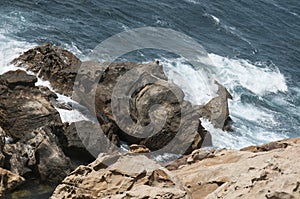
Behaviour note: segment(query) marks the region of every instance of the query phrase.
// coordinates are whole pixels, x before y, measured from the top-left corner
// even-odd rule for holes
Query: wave
[[[213,67],[213,73],[216,74],[215,78],[228,89],[233,96],[233,100],[229,100],[229,106],[230,114],[234,122],[234,127],[235,131],[231,133],[225,132],[219,129],[215,129],[207,120],[202,121],[205,128],[211,132],[213,140],[214,147],[239,148],[245,147],[251,145],[263,144],[275,140],[287,138],[286,130],[281,132],[272,129],[276,126],[281,125],[280,118],[276,117],[279,113],[266,107],[268,103],[264,97],[270,95],[274,95],[273,99],[279,100],[282,96],[275,96],[280,92],[284,93],[289,91],[284,77],[277,67],[273,65],[269,65],[261,62],[255,63],[242,59],[232,58],[232,59],[210,53],[208,56],[215,67]],[[176,59],[164,59],[162,62],[166,74],[173,82],[181,87],[185,93],[186,99],[190,101],[194,104],[204,105],[212,97],[211,93],[207,91],[207,87],[198,72],[194,68],[181,58]]]
[[[219,25],[220,23],[220,19],[217,17],[211,14],[206,13],[202,16],[205,16],[213,20],[216,25]]]
[[[32,44],[22,41],[18,41],[14,39],[3,34],[0,34],[0,50],[1,48],[0,55],[0,74],[2,74],[10,70],[17,70],[18,68],[10,64],[11,61],[15,58],[19,56],[24,50],[24,49],[28,49],[34,46],[34,44]]]

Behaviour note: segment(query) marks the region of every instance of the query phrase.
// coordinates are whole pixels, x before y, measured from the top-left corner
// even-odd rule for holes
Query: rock
[[[102,74],[96,89],[95,102],[95,106],[96,114],[100,124],[110,123],[115,129],[114,133],[121,140],[131,144],[144,145],[152,151],[157,151],[163,148],[164,152],[190,153],[192,150],[200,147],[206,134],[198,118],[200,117],[191,104],[183,99],[184,95],[181,89],[174,84],[169,82],[164,74],[162,67],[156,63],[140,64],[122,62],[120,63],[110,63],[107,68]],[[85,105],[94,104],[88,99],[84,99],[90,94],[84,94],[85,91],[94,89],[96,88],[89,88],[78,92],[79,99],[85,102]],[[93,64],[92,67],[105,68],[105,62],[101,66]],[[178,148],[178,143],[182,146]],[[95,69],[90,71],[97,71]]]
[[[202,199],[200,198],[211,199],[220,198],[224,199],[241,198],[249,199],[264,198],[300,198],[300,165],[297,158],[300,151],[300,138],[279,141],[277,147],[285,143],[286,147],[279,147],[275,149],[259,152],[230,150],[226,149],[214,151],[213,156],[209,157],[204,154],[205,158],[197,161],[192,161],[190,165],[186,162],[185,166],[178,167],[172,171],[181,181],[188,191],[192,194],[192,198]],[[274,146],[275,144],[270,144]]]
[[[206,106],[200,107],[194,107],[188,102],[184,100],[184,94],[180,88],[168,80],[164,73],[161,65],[156,61],[146,64],[138,64],[130,62],[126,62],[100,63],[91,61],[85,62],[81,62],[72,54],[56,46],[49,44],[44,44],[26,52],[12,62],[18,66],[23,66],[36,73],[45,80],[49,80],[51,84],[58,92],[70,95],[74,85],[75,91],[72,95],[78,103],[89,110],[91,117],[96,116],[106,137],[108,137],[112,145],[119,146],[121,141],[129,142],[127,144],[135,144],[144,145],[152,151],[159,153],[168,152],[172,151],[181,154],[187,154],[200,147],[204,141],[205,137],[208,141],[211,136],[206,136],[208,132],[204,130],[198,118],[202,116],[207,117],[211,120],[216,127],[228,130],[231,130],[227,124],[230,121],[227,102],[227,98],[231,97],[227,90],[217,82],[219,88],[218,92],[219,96],[211,100]],[[107,151],[98,150],[98,153]]]
[[[133,198],[147,198],[151,199],[158,198],[167,198],[171,199],[178,198],[190,198],[187,192],[183,188],[178,180],[167,170],[146,157],[142,155],[124,155],[115,154],[111,155],[105,155],[99,158],[87,166],[80,166],[67,177],[63,181],[55,190],[50,199],[63,198]]]
[[[211,158],[215,157],[214,152],[215,154],[215,150],[209,150],[202,148],[201,149],[197,149],[195,150],[190,154],[174,161],[167,165],[166,166],[167,169],[171,171],[174,170],[175,170],[183,166],[197,162],[207,158]]]
[[[282,141],[277,141],[266,144],[259,146],[251,146],[240,149],[242,151],[243,151],[260,152],[274,150],[274,149],[285,148],[289,146],[290,145],[288,141],[290,140],[280,140]]]
[[[134,145],[130,145],[130,148],[129,153],[149,153],[150,151],[148,148],[143,145],[132,144]]]
[[[11,62],[17,66],[24,67],[29,70],[39,75],[42,79],[50,81],[52,87],[56,89],[59,93],[67,95],[71,95],[73,88],[73,84],[78,70],[81,62],[78,58],[68,51],[61,48],[53,45],[49,43],[44,44],[36,47],[25,52],[20,56]]]
[[[15,71],[10,71],[0,76],[0,125],[6,133],[16,141],[22,138],[27,134],[40,127],[53,123],[61,122],[59,114],[49,101],[51,101],[51,99],[55,99],[56,95],[51,92],[47,89],[43,87],[35,87],[34,84],[36,81],[36,77],[31,75],[26,74],[26,72],[21,70]]]
[[[224,130],[231,131],[230,123],[232,122],[231,118],[229,116],[228,99],[232,99],[232,97],[225,87],[220,84],[216,81],[215,80],[215,84],[217,84],[218,88],[217,92],[218,96],[209,101],[206,105],[202,106],[198,106],[199,112],[200,115],[205,118],[208,118],[214,126],[215,128],[219,128]]]
[[[58,140],[52,132],[51,127],[45,127],[37,129],[27,134],[15,144],[6,144],[3,151],[6,155],[10,170],[15,173],[24,176],[30,176],[39,177],[43,181],[58,183],[69,174],[72,167],[70,160],[64,154],[57,144]]]
[[[111,153],[119,150],[119,142],[118,138],[115,134],[116,130],[114,126],[112,126],[108,123],[101,125],[99,123],[90,121],[80,121],[72,124],[65,130],[66,136],[69,144],[73,145],[73,149],[75,147],[85,153],[87,152],[95,157],[97,157],[99,153]],[[71,141],[72,137],[76,140],[76,146],[75,142]],[[78,144],[79,140],[80,138],[81,144]],[[82,147],[83,145],[84,149]]]
[[[2,167],[3,169],[4,165],[5,157],[3,153],[3,149],[5,144],[5,134],[4,130],[0,127],[0,167]]]
[[[3,197],[5,194],[6,193],[13,190],[24,182],[25,180],[24,178],[20,176],[2,168],[0,168],[0,197]]]
[[[14,89],[16,86],[33,87],[37,81],[37,79],[36,77],[32,75],[28,75],[25,71],[21,70],[16,70],[18,71],[9,71],[0,76],[0,81],[2,85],[7,85],[10,89]]]

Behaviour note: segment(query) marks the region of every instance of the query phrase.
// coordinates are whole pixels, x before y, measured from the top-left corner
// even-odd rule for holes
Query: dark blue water
[[[214,129],[207,124],[207,128],[214,132],[215,146],[238,148],[251,144],[260,144],[279,139],[300,136],[300,33],[300,2],[296,0],[267,0],[263,1],[257,0],[222,1],[210,0],[167,0],[163,1],[129,0],[108,0],[55,0],[51,1],[41,0],[26,1],[22,0],[0,0],[0,43],[3,68],[16,53],[24,50],[33,45],[49,42],[65,47],[83,59],[101,42],[111,36],[130,29],[150,26],[170,28],[183,33],[193,38],[207,50],[210,58],[218,68],[215,72],[221,76],[221,83],[225,85],[234,96],[234,100],[230,102],[231,114],[235,122],[235,132],[227,134]],[[179,58],[171,58],[158,51],[145,51],[132,52],[125,59],[133,61],[151,61],[155,58],[161,59],[169,76],[178,82],[186,80],[190,86],[185,92],[194,103],[200,102],[197,98],[197,91],[202,85],[198,81],[194,71],[189,69]]]

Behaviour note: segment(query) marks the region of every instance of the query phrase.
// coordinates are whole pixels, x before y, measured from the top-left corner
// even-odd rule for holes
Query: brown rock
[[[14,144],[6,144],[4,148],[4,153],[8,156],[9,169],[13,172],[23,176],[30,176],[39,177],[43,181],[52,182],[56,183],[59,182],[70,173],[71,168],[71,164],[69,158],[67,158],[57,144],[58,142],[50,127],[44,127],[26,134],[21,140]]]
[[[214,126],[215,128],[219,128],[224,130],[231,131],[230,122],[232,122],[230,117],[229,116],[228,99],[232,99],[232,97],[225,87],[220,84],[216,81],[215,80],[215,84],[217,84],[218,88],[217,92],[218,96],[209,101],[206,105],[202,106],[198,106],[199,112],[199,114],[203,117],[208,118]]]
[[[150,151],[148,148],[143,145],[139,145],[133,144],[134,145],[130,145],[130,148],[129,153],[149,153]]]
[[[106,155],[99,158],[88,166],[80,166],[74,171],[57,187],[52,196],[51,199],[60,198],[118,198],[147,198],[151,199],[158,198],[168,198],[172,199],[177,198],[190,198],[177,179],[167,170],[146,157],[142,155],[127,155],[121,156],[117,154],[113,155]]]
[[[36,47],[25,52],[19,57],[12,61],[12,63],[18,66],[24,67],[29,70],[40,75],[38,76],[45,80],[49,80],[53,88],[55,88],[59,93],[67,95],[71,95],[73,88],[73,84],[79,68],[81,61],[75,56],[71,53],[57,46],[53,46],[53,45],[49,43],[44,44]]]
[[[19,66],[25,66],[27,69],[39,74],[40,77],[51,82],[51,84],[58,92],[70,95],[74,84],[75,92],[72,96],[82,105],[88,108],[89,111],[96,116],[106,137],[116,146],[120,146],[120,140],[128,142],[130,144],[139,144],[144,145],[152,151],[157,151],[157,153],[171,152],[182,154],[187,154],[200,147],[207,133],[201,125],[201,122],[197,119],[201,116],[208,116],[212,122],[220,128],[231,130],[227,124],[229,117],[227,102],[227,98],[231,97],[225,88],[218,84],[219,88],[218,92],[219,96],[206,105],[199,114],[195,107],[192,107],[190,103],[185,101],[183,92],[179,87],[168,81],[159,62],[157,61],[147,64],[137,64],[129,62],[109,63],[99,63],[90,61],[86,62],[80,62],[75,56],[59,47],[48,44],[44,44],[28,51],[12,62]],[[207,139],[211,138],[207,135]]]
[[[144,145],[152,151],[163,149],[164,152],[185,153],[190,153],[192,150],[200,147],[206,132],[201,130],[203,129],[198,118],[200,117],[190,104],[183,100],[184,95],[181,89],[177,86],[169,82],[164,74],[161,66],[154,63],[145,64],[123,63],[111,63],[103,73],[97,88],[95,105],[97,110],[105,115],[97,113],[98,120],[102,123],[111,122],[119,127],[116,133],[120,139],[131,144],[135,144]]]
[[[251,146],[240,149],[242,151],[243,151],[260,152],[274,150],[274,149],[285,148],[289,146],[288,140],[284,140],[280,141],[277,141],[266,144],[259,146]]]
[[[1,127],[0,128],[0,167],[3,167],[4,165],[5,157],[3,153],[3,149],[5,144],[5,133]]]
[[[300,198],[300,166],[297,158],[300,151],[300,139],[296,138],[277,142],[279,143],[286,143],[288,147],[284,147],[262,152],[256,152],[229,150],[226,149],[213,152],[215,157],[205,158],[195,163],[180,167],[176,170],[172,171],[175,175],[179,177],[182,182],[189,192],[192,193],[192,198],[202,199],[200,198],[211,199],[220,198],[224,199],[241,198],[247,199],[266,198]]]
[[[7,192],[11,191],[23,183],[25,180],[24,178],[20,176],[2,168],[0,168],[0,197],[3,197]]]
[[[59,114],[49,101],[57,96],[43,87],[35,87],[34,84],[36,81],[36,77],[31,75],[26,74],[26,72],[21,70],[15,71],[10,71],[0,76],[0,126],[5,130],[6,134],[12,137],[16,141],[24,137],[28,133],[40,127],[53,123],[61,122]]]

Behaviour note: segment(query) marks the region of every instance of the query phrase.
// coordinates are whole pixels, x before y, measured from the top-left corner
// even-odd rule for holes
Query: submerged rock
[[[167,170],[145,156],[141,155],[125,155],[114,154],[110,155],[105,155],[100,157],[92,163],[87,166],[80,166],[67,177],[63,181],[56,189],[50,199],[71,198],[117,198],[147,198],[151,199],[160,198],[173,199],[186,198],[190,198],[188,194],[174,175],[173,175]]]

